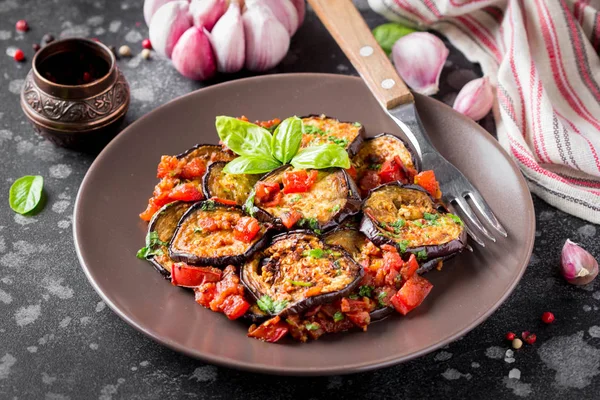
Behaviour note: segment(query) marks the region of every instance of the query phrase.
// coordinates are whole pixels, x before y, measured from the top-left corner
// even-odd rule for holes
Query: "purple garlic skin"
[[[216,61],[207,35],[205,30],[193,26],[184,32],[173,49],[172,60],[174,67],[184,76],[190,79],[197,80],[205,80],[214,76],[216,72]]]
[[[494,96],[491,85],[487,77],[483,77],[469,82],[461,89],[456,98],[453,107],[455,110],[476,121],[480,120],[487,115],[493,106]]]
[[[216,23],[227,10],[227,0],[192,0],[190,4],[189,8],[193,23],[196,27],[201,28],[203,27],[209,31],[211,31]]]
[[[151,21],[152,17],[157,10],[163,5],[169,2],[176,1],[174,0],[144,0],[143,12],[145,21],[147,26],[150,26]]]
[[[446,60],[448,56],[449,52],[443,42],[435,35],[425,32],[414,32],[399,39],[394,45],[392,49],[392,57],[397,71],[407,85],[416,92],[425,95],[432,95],[438,92],[439,88],[439,78]]]
[[[232,2],[227,11],[219,20],[215,25],[212,31],[208,36],[217,60],[217,68],[219,72],[231,73],[239,71],[243,68],[245,60],[245,44],[244,27],[239,4]]]
[[[290,0],[246,0],[246,5],[250,7],[256,4],[261,4],[266,6],[271,10],[273,14],[283,25],[291,36],[295,33],[299,26],[298,12],[296,8]]]
[[[246,40],[245,61],[245,65],[248,70],[255,71],[264,71],[274,67],[283,60],[289,48],[290,42],[290,36],[285,28],[274,15],[271,11],[269,7],[259,3],[247,4],[247,9],[242,16],[244,25],[244,32]]]
[[[298,26],[301,26],[303,22],[305,17],[306,7],[305,0],[291,0],[292,3],[296,9],[298,16]]]
[[[150,40],[155,51],[159,54],[168,58],[171,58],[174,47],[182,35],[186,31],[193,25],[189,13],[189,6],[187,1],[183,0],[167,2],[157,10],[153,16],[150,24],[149,33]]]
[[[591,254],[575,243],[567,239],[563,247],[561,255],[561,272],[564,278],[570,283],[576,285],[586,285],[595,279],[598,274],[598,262]]]

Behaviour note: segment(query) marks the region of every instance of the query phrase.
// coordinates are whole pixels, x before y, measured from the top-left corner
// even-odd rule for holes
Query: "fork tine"
[[[472,201],[480,213],[486,218],[487,222],[499,232],[502,236],[507,237],[507,232],[499,222],[495,216],[491,209],[487,203],[477,190],[473,190],[467,193],[468,196]]]
[[[487,230],[482,224],[474,213],[465,199],[461,197],[458,197],[453,200],[458,206],[467,218],[472,225],[491,241],[495,242],[496,240]]]
[[[482,239],[480,239],[477,235],[476,236],[466,223],[465,227],[469,236],[479,245],[482,247],[486,247],[486,246]],[[456,210],[452,205],[451,201],[449,201],[448,204],[448,208],[452,213],[457,214],[458,214]],[[473,249],[468,245],[467,244],[468,249],[473,253]],[[454,201],[454,199],[451,200]]]

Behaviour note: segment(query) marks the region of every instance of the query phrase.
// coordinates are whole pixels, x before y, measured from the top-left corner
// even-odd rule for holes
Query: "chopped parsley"
[[[314,218],[302,218],[297,224],[301,227],[307,227],[311,229],[316,233],[318,234],[320,233],[318,220]]]
[[[310,134],[317,134],[321,136],[325,135],[326,132],[319,128],[315,126],[311,125],[303,125],[303,133]]]
[[[204,202],[200,208],[201,211],[211,211],[215,210],[215,201],[213,200],[208,200]]]
[[[406,223],[404,219],[401,218],[396,221],[390,224],[390,226],[394,228],[394,232],[397,233],[399,233],[401,228],[405,226]]]
[[[359,287],[359,296],[364,297],[370,297],[374,288],[373,286],[365,285]]]
[[[278,314],[287,306],[288,302],[287,300],[278,301],[274,301],[271,297],[267,295],[263,295],[260,299],[257,300],[257,304],[260,309],[265,312],[272,314]]]
[[[338,212],[340,209],[341,208],[339,204],[337,204],[331,208],[330,211],[333,212]]]
[[[420,221],[416,220],[415,221],[414,219],[413,224],[420,228],[424,227],[423,226],[423,225]]]
[[[309,287],[313,285],[313,283],[309,282],[298,281],[292,280],[288,280],[292,285],[296,286]]]
[[[397,242],[399,249],[401,253],[405,253],[409,245],[409,241],[407,240],[404,240]]]
[[[290,202],[294,203],[302,199],[302,196],[298,194],[297,194],[291,198],[290,201]]]
[[[318,258],[322,258],[326,253],[323,249],[317,248],[314,249],[306,250],[303,252],[303,256],[305,257]]]
[[[416,253],[417,260],[426,260],[427,258],[427,254],[426,250],[421,250]]]
[[[344,138],[338,138],[334,136],[328,136],[328,140],[331,142],[344,148],[348,145],[348,140]]]
[[[438,215],[437,214],[433,214],[426,212],[424,214],[424,219],[428,221],[433,221],[437,219],[438,217]]]
[[[344,316],[342,312],[341,311],[337,311],[333,316],[333,318],[334,322],[338,322],[344,319]]]
[[[349,296],[349,299],[356,300],[358,299],[358,295],[354,294],[353,294]]]
[[[371,170],[375,171],[379,171],[381,167],[381,164],[372,164],[368,166],[368,169]]]
[[[352,124],[356,127],[362,127],[362,124],[358,122],[355,122]]]
[[[161,241],[159,237],[158,232],[152,231],[147,234],[145,241],[146,245],[137,252],[136,257],[142,259],[144,259],[154,255],[163,255],[164,253],[160,247],[169,245],[167,244],[169,243]]]
[[[387,306],[384,301],[387,295],[387,292],[383,291],[378,296],[378,302],[380,306],[385,307]]]
[[[464,224],[462,220],[458,216],[451,213],[447,213],[449,214],[445,214],[449,217],[456,223],[459,225],[463,226]]]
[[[196,233],[203,233],[203,229],[200,227],[194,227],[193,232]]]
[[[305,326],[307,330],[312,331],[316,330],[320,328],[320,325],[317,323],[307,323]]]
[[[256,194],[254,189],[253,189],[248,196],[244,204],[244,209],[250,216],[254,217],[254,214],[256,210],[256,207],[254,206],[255,196]]]

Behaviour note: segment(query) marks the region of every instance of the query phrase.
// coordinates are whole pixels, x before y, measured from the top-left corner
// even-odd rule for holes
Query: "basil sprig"
[[[9,204],[12,209],[19,214],[26,214],[34,210],[41,200],[44,181],[42,176],[36,175],[34,176],[24,176],[16,180],[11,186],[9,192]]]
[[[321,169],[333,167],[350,168],[350,161],[347,152],[340,146],[329,144],[308,147],[299,151],[302,139],[303,129],[302,120],[296,116],[285,119],[275,130],[273,135],[267,130],[257,125],[231,117],[219,116],[216,119],[216,129],[221,140],[227,147],[240,156],[230,162],[224,167],[223,172],[233,174],[256,174],[267,173],[280,166],[289,163],[297,169]]]

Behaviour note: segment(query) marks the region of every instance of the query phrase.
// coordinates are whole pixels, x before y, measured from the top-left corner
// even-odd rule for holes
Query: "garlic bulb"
[[[173,50],[172,57],[173,66],[185,77],[196,80],[204,80],[210,78],[216,74],[216,62],[208,37],[203,29],[198,27],[192,26],[182,35]]]
[[[305,0],[291,0],[292,3],[296,9],[298,16],[298,27],[301,26],[304,20],[305,16],[306,5],[305,4]]]
[[[286,29],[271,12],[270,8],[260,3],[255,3],[247,4],[248,8],[243,15],[244,31],[246,42],[245,64],[247,69],[254,71],[262,71],[270,69],[279,63],[285,56],[289,48],[290,41],[290,37]]]
[[[203,27],[210,31],[212,30],[215,24],[225,12],[227,8],[227,4],[226,0],[192,0],[189,7],[190,13],[192,16],[192,20],[194,25],[199,28]]]
[[[185,31],[193,25],[189,13],[189,6],[187,1],[183,0],[179,0],[166,3],[159,8],[152,17],[149,30],[149,34],[150,40],[154,49],[158,54],[171,58],[173,49],[180,38]]]
[[[564,278],[570,283],[576,285],[584,285],[589,283],[595,279],[598,274],[598,263],[594,257],[591,254],[575,243],[567,239],[563,247],[561,255],[561,272]]]
[[[492,88],[488,78],[484,77],[473,80],[464,85],[458,94],[453,106],[455,110],[476,121],[480,120],[488,114],[492,107],[494,99]]]
[[[240,7],[237,3],[232,2],[227,11],[219,20],[215,25],[212,31],[208,36],[212,45],[216,58],[218,71],[228,73],[237,72],[243,68],[245,59],[245,41],[243,21],[241,14]]]
[[[428,95],[432,95],[438,92],[439,77],[449,53],[448,49],[440,39],[434,35],[426,32],[416,32],[407,35],[399,39],[394,45],[392,49],[392,56],[396,69],[407,85],[420,94]]]
[[[246,0],[247,7],[250,7],[256,4],[262,4],[270,8],[273,14],[283,25],[287,30],[290,36],[295,33],[299,26],[298,12],[296,8],[290,0]]]
[[[144,18],[147,26],[149,26],[153,15],[161,6],[169,2],[176,1],[174,0],[144,0],[143,10]]]

